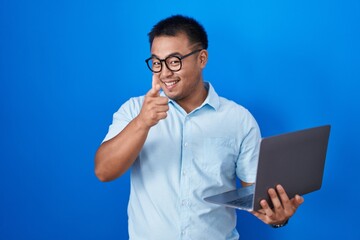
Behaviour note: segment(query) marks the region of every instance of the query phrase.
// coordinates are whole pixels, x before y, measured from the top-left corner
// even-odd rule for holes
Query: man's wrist
[[[286,221],[280,224],[271,224],[269,225],[273,228],[280,228],[286,226],[288,223],[289,219],[286,220]]]

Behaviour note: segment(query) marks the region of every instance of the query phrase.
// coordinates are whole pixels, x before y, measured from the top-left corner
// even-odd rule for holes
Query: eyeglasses
[[[179,56],[171,55],[167,57],[164,59],[160,59],[154,56],[151,57],[145,60],[149,69],[154,73],[158,73],[162,71],[162,62],[164,62],[166,66],[170,71],[175,72],[179,71],[182,67],[182,60],[189,56],[190,56],[204,49],[197,49],[197,50],[190,52],[190,53],[183,56]]]

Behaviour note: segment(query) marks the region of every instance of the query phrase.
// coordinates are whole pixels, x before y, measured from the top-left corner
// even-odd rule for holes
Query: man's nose
[[[172,75],[173,73],[167,66],[165,62],[163,62],[162,69],[160,73],[160,76],[163,77],[167,77]]]

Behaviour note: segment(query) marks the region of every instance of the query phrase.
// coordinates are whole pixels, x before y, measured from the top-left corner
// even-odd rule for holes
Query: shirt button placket
[[[181,233],[181,239],[187,239],[187,232],[186,230],[190,221],[189,216],[189,200],[188,202],[190,189],[189,182],[189,172],[191,160],[191,154],[189,141],[190,131],[190,125],[187,116],[184,121],[183,130],[183,137],[182,160],[182,167],[181,184],[180,189],[181,187],[180,205],[181,227],[180,225]]]

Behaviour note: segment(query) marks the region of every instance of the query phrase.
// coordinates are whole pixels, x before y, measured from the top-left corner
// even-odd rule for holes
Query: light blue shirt
[[[169,100],[169,109],[167,118],[161,121],[150,129],[147,139],[138,157],[131,168],[131,190],[128,208],[129,237],[133,240],[167,240],[184,239],[205,240],[238,239],[239,235],[236,229],[236,213],[234,209],[206,202],[202,199],[208,196],[235,189],[236,185],[236,176],[245,182],[255,182],[256,171],[260,139],[260,130],[255,120],[249,111],[234,102],[218,96],[210,83],[204,83],[208,90],[208,95],[203,104],[188,114],[174,101]],[[113,115],[113,122],[104,141],[108,140],[115,136],[133,119],[140,113],[144,96],[131,99],[122,105],[120,109]]]

